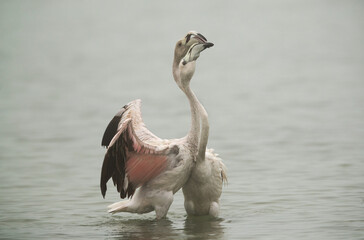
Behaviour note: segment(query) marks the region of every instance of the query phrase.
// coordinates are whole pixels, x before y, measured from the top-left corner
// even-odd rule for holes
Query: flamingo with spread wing
[[[199,33],[191,31],[182,39],[178,41],[175,48],[173,66],[173,76],[178,86],[187,96],[191,110],[191,127],[189,133],[184,138],[169,140],[160,139],[146,128],[142,120],[140,107],[142,101],[136,100],[124,106],[113,118],[106,129],[101,144],[107,148],[102,167],[100,186],[102,194],[105,198],[108,181],[111,177],[121,197],[130,199],[115,203],[109,206],[111,213],[119,212],[146,213],[154,210],[158,219],[165,217],[172,202],[174,193],[184,186],[189,179],[197,161],[201,157],[200,152],[205,158],[206,144],[206,129],[202,125],[203,132],[200,127],[206,120],[203,113],[204,109],[193,92],[190,88],[190,82],[195,70],[195,61],[204,49],[214,46],[204,36]],[[221,173],[223,179],[226,173]],[[220,172],[225,172],[223,167]]]

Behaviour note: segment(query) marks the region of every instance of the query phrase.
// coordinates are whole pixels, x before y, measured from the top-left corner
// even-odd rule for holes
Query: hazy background
[[[207,1],[2,1],[0,5],[0,238],[27,239],[106,239],[198,239],[364,239],[364,4],[359,0],[334,1]],[[105,150],[100,145],[102,134],[110,119],[123,105],[136,98],[143,99],[143,118],[149,129],[162,138],[182,137],[188,132],[190,121],[188,101],[174,83],[171,72],[174,44],[190,30],[197,30],[216,45],[201,54],[191,86],[208,111],[210,119],[210,146],[220,153],[228,168],[229,184],[223,188],[220,219],[187,218],[183,206],[183,194],[178,192],[168,214],[168,220],[154,221],[154,213],[143,215],[124,214],[112,215],[106,214],[106,206],[120,199],[110,183],[105,201],[99,191],[100,168]]]

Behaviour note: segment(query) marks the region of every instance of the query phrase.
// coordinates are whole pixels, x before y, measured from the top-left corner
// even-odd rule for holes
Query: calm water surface
[[[133,1],[0,1],[0,239],[257,239],[364,239],[364,3],[359,1],[207,1],[151,2]],[[143,114],[147,127],[162,138],[183,137],[187,132],[190,120],[188,102],[172,80],[171,67],[174,43],[192,28],[202,33],[216,45],[200,55],[192,87],[209,112],[211,131],[209,145],[219,153],[228,167],[229,184],[224,187],[220,219],[186,217],[183,205],[183,194],[178,192],[165,220],[155,221],[153,213],[142,215],[124,214],[108,215],[106,205],[119,200],[116,191],[110,186],[106,199],[102,199],[99,189],[100,168],[105,150],[100,145],[102,134],[109,120],[117,110],[132,99],[143,99]]]

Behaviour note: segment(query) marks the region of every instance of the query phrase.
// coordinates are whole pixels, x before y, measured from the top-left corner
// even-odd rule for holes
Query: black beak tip
[[[213,43],[209,42],[208,42],[203,45],[207,48],[213,47],[215,45]]]

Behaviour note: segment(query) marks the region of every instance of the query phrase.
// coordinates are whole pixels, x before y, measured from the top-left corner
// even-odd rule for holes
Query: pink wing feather
[[[102,141],[102,145],[107,145],[108,150],[105,155],[101,173],[101,179],[100,184],[102,195],[105,196],[106,190],[106,184],[111,177],[120,194],[121,198],[130,197],[134,194],[135,189],[154,178],[164,171],[167,165],[168,154],[170,153],[168,144],[163,147],[152,145],[149,140],[153,140],[153,142],[159,142],[163,146],[162,141],[146,129],[141,117],[140,108],[140,100],[136,100],[125,106],[110,122],[106,130]],[[175,148],[172,153],[176,153]]]
[[[128,159],[126,166],[126,171],[128,175],[129,181],[133,183],[138,186],[143,184],[149,181],[161,173],[165,169],[167,160],[167,156],[160,155],[144,154],[138,154],[130,153],[130,157]]]

